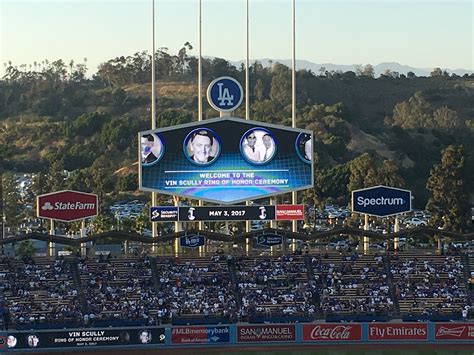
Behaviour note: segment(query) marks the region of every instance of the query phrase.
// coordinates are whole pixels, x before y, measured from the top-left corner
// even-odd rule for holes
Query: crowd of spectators
[[[433,314],[450,313],[464,314],[469,311],[470,307],[469,294],[464,281],[464,266],[459,256],[434,256],[430,258],[419,259],[416,257],[411,259],[392,256],[391,265],[391,270],[395,283],[397,297],[402,302],[411,306],[407,309],[403,309],[403,312],[412,313],[420,313],[428,316]]]
[[[315,293],[314,282],[308,281],[308,274],[303,258],[297,256],[285,255],[278,258],[241,258],[236,261],[238,288],[242,301],[242,306],[239,312],[240,319],[244,320],[253,317],[284,316],[302,315],[312,317],[316,314],[316,308],[312,299]]]
[[[387,275],[384,269],[383,261],[382,257],[378,255],[372,256],[360,256],[356,254],[350,255],[336,256],[330,259],[326,258],[313,257],[311,261],[312,269],[318,288],[322,290],[320,300],[321,310],[324,315],[336,315],[340,314],[355,315],[389,315],[393,314],[394,306],[394,301],[391,296],[388,284]]]
[[[464,263],[459,255],[422,257],[339,254],[327,255],[295,255],[248,257],[235,257],[216,255],[211,258],[151,258],[145,255],[122,258],[99,256],[94,258],[20,259],[0,258],[0,315],[5,323],[17,326],[47,323],[75,323],[84,326],[94,326],[101,322],[126,320],[151,325],[170,322],[182,318],[222,318],[229,322],[268,318],[305,316],[311,318],[343,315],[394,316],[397,302],[403,314],[419,314],[424,315],[455,313],[466,320],[473,314]]]
[[[154,309],[158,303],[158,299],[153,290],[151,262],[147,256],[133,259],[114,259],[101,256],[92,260],[80,259],[78,263],[79,272],[85,295],[86,309],[83,319],[85,325],[92,325],[98,321],[123,320],[140,320],[147,324],[153,324],[155,320],[150,311]]]
[[[10,321],[17,325],[48,323],[56,323],[79,322],[82,317],[81,305],[78,299],[78,293],[71,276],[71,265],[62,256],[52,262],[40,263],[29,257],[18,260],[3,257],[1,264],[2,268],[0,278],[3,288],[4,308],[8,308]]]
[[[159,283],[158,296],[160,300],[158,312],[161,319],[171,319],[183,316],[223,317],[231,319],[236,315],[237,303],[226,257],[216,255],[210,260],[201,260],[195,259],[185,260],[170,258],[157,260],[157,269],[159,277]]]

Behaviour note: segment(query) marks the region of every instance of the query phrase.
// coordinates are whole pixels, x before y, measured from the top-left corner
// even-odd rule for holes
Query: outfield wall
[[[474,343],[474,322],[456,323],[426,323],[321,323],[299,324],[253,324],[197,326],[104,328],[88,328],[65,330],[40,330],[0,332],[0,352],[17,352],[47,350],[78,350],[82,349],[145,348],[192,347],[203,346],[246,346],[294,344],[332,344],[409,343],[429,344],[440,343]]]

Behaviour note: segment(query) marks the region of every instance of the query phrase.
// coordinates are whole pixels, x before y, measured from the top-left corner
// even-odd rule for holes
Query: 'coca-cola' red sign
[[[41,218],[45,218],[62,221],[73,221],[95,216],[97,215],[98,207],[98,199],[97,195],[93,194],[69,190],[66,190],[37,196],[37,216]]]
[[[338,324],[326,324],[307,324],[303,325],[303,341],[361,341],[361,324],[352,324],[348,325]]]
[[[385,324],[369,324],[368,335],[369,340],[428,340],[428,331],[426,323],[387,323]]]

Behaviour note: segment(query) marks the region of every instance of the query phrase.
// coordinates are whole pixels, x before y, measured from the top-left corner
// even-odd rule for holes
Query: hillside
[[[136,170],[133,166],[137,159],[137,131],[150,129],[150,103],[151,89],[145,67],[134,69],[132,59],[129,66],[117,66],[111,59],[91,81],[75,72],[69,77],[61,70],[61,62],[40,73],[11,71],[0,83],[0,159],[3,169],[22,172],[41,172],[48,174],[58,169],[76,172],[67,183],[71,187],[107,192],[137,189]],[[465,149],[469,191],[474,191],[474,78],[470,76],[442,75],[430,77],[383,76],[374,79],[373,73],[358,74],[351,72],[318,75],[302,70],[297,73],[297,127],[313,129],[315,137],[316,170],[323,176],[347,169],[349,162],[369,151],[379,163],[388,159],[396,164],[408,187],[416,191],[416,203],[422,208],[429,194],[425,186],[431,167],[439,162],[441,150],[452,144],[463,144]],[[291,113],[291,82],[289,68],[276,62],[270,69],[255,64],[251,69],[251,119],[280,124],[289,125]],[[190,59],[186,70],[173,68],[169,73],[159,72],[157,86],[157,126],[161,127],[197,121],[197,86]],[[230,75],[243,82],[244,74],[223,59],[215,59],[205,65],[204,84],[221,75]],[[322,198],[337,198],[347,195],[347,173],[340,175],[340,186],[322,194]],[[219,116],[202,97],[204,119]],[[234,115],[243,117],[245,112],[242,106]]]

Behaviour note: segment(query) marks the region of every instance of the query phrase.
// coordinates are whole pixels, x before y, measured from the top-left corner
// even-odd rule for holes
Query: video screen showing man
[[[156,162],[161,158],[163,151],[163,145],[161,141],[156,134],[146,134],[141,137],[141,154],[142,164],[152,164]]]
[[[210,163],[214,161],[217,157],[219,153],[220,149],[220,145],[213,132],[207,129],[200,128],[190,133],[187,144],[187,153],[190,160],[194,163],[201,165],[205,165]]]
[[[7,344],[8,348],[12,348],[16,347],[17,343],[17,338],[15,336],[11,335],[10,334],[7,338]]]
[[[151,342],[152,338],[151,332],[148,330],[141,330],[139,334],[139,339],[142,344],[147,344]]]
[[[35,334],[29,334],[27,338],[27,342],[30,348],[31,347],[36,347],[38,346],[40,341],[37,335]]]
[[[267,131],[263,129],[254,129],[249,131],[245,134],[241,140],[241,150],[245,159],[251,163],[260,164],[265,163],[271,160],[275,153],[276,147],[274,139],[271,134]]]
[[[304,161],[307,163],[311,163],[312,161],[312,155],[313,151],[312,146],[312,142],[311,135],[306,133],[301,133],[298,137],[296,141],[296,148],[298,152],[298,154],[302,159]]]

